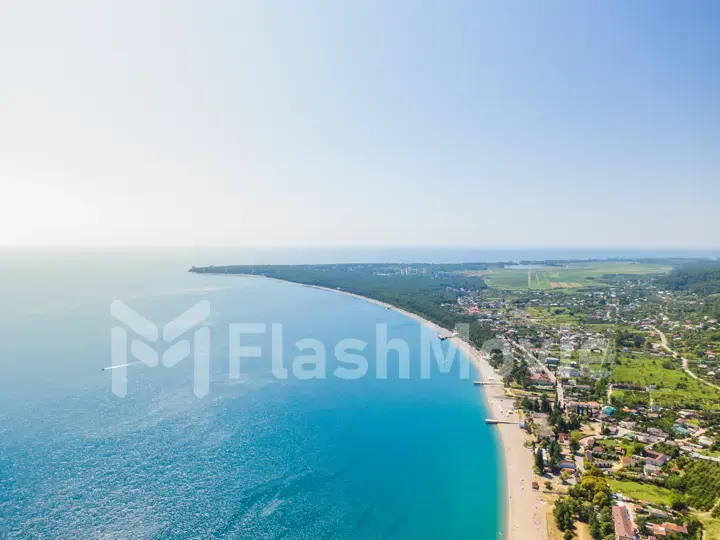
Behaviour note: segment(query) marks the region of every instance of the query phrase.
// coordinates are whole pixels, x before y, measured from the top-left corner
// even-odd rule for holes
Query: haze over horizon
[[[409,246],[718,248],[717,205],[720,200],[720,139],[719,4],[707,0],[689,4],[666,1],[534,4],[515,2],[482,3],[463,0],[451,4],[402,1],[350,3],[327,2],[128,2],[17,3],[0,6],[0,149],[0,246]]]

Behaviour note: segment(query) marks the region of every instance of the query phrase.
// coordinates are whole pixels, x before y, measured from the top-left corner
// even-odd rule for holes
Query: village
[[[601,290],[467,291],[458,300],[458,309],[491,326],[496,339],[489,356],[494,367],[507,366],[506,356],[512,357],[512,371],[504,373],[506,396],[513,397],[521,419],[519,427],[527,432],[526,444],[535,454],[532,488],[551,504],[553,519],[549,521],[549,538],[614,538],[619,540],[669,538],[720,538],[720,365],[717,359],[720,346],[716,318],[702,313],[703,299],[691,295],[669,293],[654,285],[650,279],[620,280]]]

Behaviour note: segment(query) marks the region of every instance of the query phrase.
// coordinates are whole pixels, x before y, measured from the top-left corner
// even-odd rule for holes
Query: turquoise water
[[[23,538],[156,538],[433,539],[496,538],[501,527],[499,456],[492,430],[483,423],[484,409],[478,389],[454,372],[419,379],[420,325],[404,316],[372,304],[335,293],[261,279],[187,274],[187,264],[145,254],[132,258],[65,258],[5,260],[0,273],[0,528],[0,536]],[[111,394],[111,372],[100,369],[110,364],[110,301],[121,299],[149,319],[162,325],[202,299],[210,302],[211,382],[209,395],[199,400],[192,393],[193,366],[189,357],[172,367],[128,366],[128,395],[122,399]],[[361,379],[279,380],[270,372],[270,336],[247,337],[248,344],[262,346],[262,358],[243,360],[244,381],[230,380],[228,373],[228,324],[240,322],[283,323],[286,363],[298,354],[294,341],[312,336],[328,346],[328,372],[337,365],[331,348],[343,337],[368,341],[364,356],[370,360],[369,375]],[[402,338],[409,344],[413,362],[410,380],[400,380],[392,361],[387,381],[374,378],[375,323],[386,321],[390,338]]]

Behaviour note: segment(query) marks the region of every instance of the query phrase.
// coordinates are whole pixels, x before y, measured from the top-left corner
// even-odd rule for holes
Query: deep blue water
[[[334,293],[261,279],[187,274],[187,263],[143,253],[132,256],[20,256],[3,261],[0,286],[0,537],[37,538],[99,537],[146,538],[193,537],[324,539],[426,539],[497,538],[501,520],[499,458],[492,430],[483,423],[484,409],[478,389],[455,371],[421,380],[418,375],[420,325],[404,316],[363,301]],[[127,397],[119,398],[111,393],[110,352],[110,301],[120,299],[161,326],[202,299],[210,302],[211,382],[209,394],[201,400],[192,394],[193,365],[189,357],[173,367],[130,365]],[[315,337],[328,347],[328,373],[336,366],[332,346],[343,337],[366,341],[371,370],[363,379],[279,380],[270,372],[270,336],[247,337],[248,343],[262,346],[262,358],[243,360],[244,382],[228,379],[228,324],[233,322],[283,323],[285,363],[299,354],[294,344],[300,338]],[[400,380],[392,361],[388,380],[374,378],[375,323],[387,322],[390,338],[404,338],[411,348],[411,380]]]

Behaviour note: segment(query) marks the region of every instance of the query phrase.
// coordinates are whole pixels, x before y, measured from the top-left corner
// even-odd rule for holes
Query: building
[[[634,533],[633,524],[629,515],[627,508],[623,506],[614,506],[612,509],[612,514],[615,531],[615,540],[634,540]]]
[[[670,531],[677,534],[683,534],[688,535],[688,529],[683,525],[679,525],[669,522],[661,523],[661,527],[666,531]]]
[[[666,519],[670,516],[668,513],[662,510],[655,508],[650,508],[649,511],[649,515],[654,518],[657,518]]]
[[[664,528],[658,524],[652,523],[648,523],[646,526],[646,532],[650,533],[652,536],[648,537],[650,538],[665,537],[667,534]]]
[[[530,379],[531,383],[537,386],[552,386],[552,382],[549,377],[547,373],[543,372],[538,372],[531,375]]]
[[[655,451],[646,449],[645,451],[646,455],[645,461],[649,464],[653,465],[657,467],[661,467],[671,459],[666,455]]]
[[[635,455],[630,457],[625,457],[621,458],[621,462],[623,467],[631,467],[636,466],[639,462],[638,463],[638,459]]]
[[[555,434],[549,422],[549,415],[545,413],[534,413],[532,419],[535,426],[535,432],[538,440],[555,440]]]
[[[610,416],[614,413],[616,409],[614,407],[610,406],[606,406],[602,408],[602,413],[608,416]]]
[[[582,375],[581,371],[575,368],[565,366],[558,368],[558,377],[565,379],[577,378]]]
[[[600,409],[600,404],[596,402],[585,402],[569,401],[564,405],[567,411],[581,416],[585,415],[590,417],[594,417],[599,413]]]
[[[658,428],[654,427],[650,427],[645,431],[649,434],[656,437],[666,437],[666,433],[662,430]]]
[[[713,446],[714,442],[712,439],[706,436],[700,436],[698,439],[698,443],[702,446],[706,447],[710,447]]]

